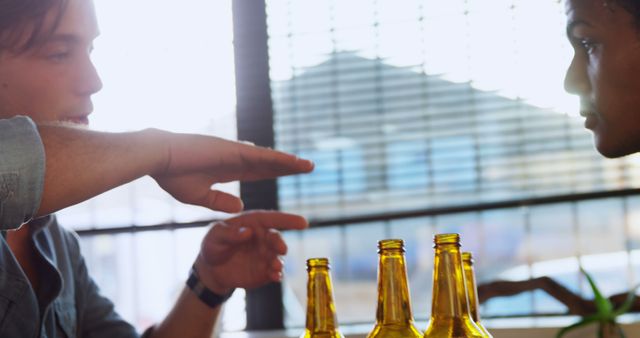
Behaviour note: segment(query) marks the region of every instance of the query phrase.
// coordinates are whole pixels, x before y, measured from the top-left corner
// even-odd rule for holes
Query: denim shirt
[[[35,125],[28,117],[19,117],[0,120],[0,230],[15,229],[33,217],[39,207],[42,194],[44,181],[45,161],[44,147]]]
[[[73,337],[116,338],[139,337],[134,328],[115,313],[112,302],[100,294],[97,286],[90,276],[80,251],[77,235],[59,226],[54,216],[49,216],[29,222],[31,237],[36,251],[38,271],[40,272],[40,299],[38,299],[27,278],[3,237],[0,237],[0,338],[68,338]]]

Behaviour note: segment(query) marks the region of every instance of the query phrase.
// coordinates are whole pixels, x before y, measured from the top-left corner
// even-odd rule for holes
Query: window
[[[536,263],[558,259],[578,261],[595,247],[588,243],[603,242],[607,250],[623,251],[630,262],[633,247],[613,245],[620,239],[607,229],[626,229],[627,241],[636,241],[635,224],[620,222],[619,206],[630,202],[625,198],[556,203],[542,206],[479,211],[350,225],[344,219],[390,214],[411,210],[423,210],[623,189],[639,186],[637,159],[605,160],[593,150],[591,137],[577,117],[578,99],[563,93],[563,77],[572,52],[566,39],[563,3],[553,0],[530,1],[504,0],[486,2],[419,0],[362,0],[340,1],[267,0],[268,44],[276,147],[317,160],[318,173],[279,180],[279,202],[284,210],[305,214],[318,223],[340,225],[287,235],[293,249],[288,258],[286,302],[289,326],[304,325],[295,309],[303,308],[306,301],[304,259],[320,254],[332,259],[339,320],[343,323],[374,321],[375,299],[376,240],[396,236],[406,239],[415,316],[425,319],[429,313],[431,279],[431,235],[440,232],[461,232],[464,246],[477,254],[479,279],[487,282],[519,266],[526,266],[525,278],[539,274]],[[560,309],[539,296],[523,295],[506,315],[549,312]],[[485,309],[489,315],[505,315],[500,303],[491,303]],[[575,269],[561,280],[577,288],[579,280]],[[360,151],[356,153],[327,152],[327,144]],[[610,217],[588,218],[592,209]],[[628,284],[630,279],[619,282],[618,288]],[[592,237],[593,230],[601,234],[600,238]]]

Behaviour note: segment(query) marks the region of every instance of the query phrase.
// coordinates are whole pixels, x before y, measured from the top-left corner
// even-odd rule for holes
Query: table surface
[[[495,338],[554,338],[559,329],[576,321],[578,317],[570,317],[521,318],[513,319],[501,319],[487,320],[483,322]],[[281,330],[228,332],[224,332],[220,334],[220,338],[298,338],[301,334],[303,329],[299,328]],[[640,314],[634,314],[632,315],[626,315],[621,318],[623,328],[628,338],[636,338],[640,337]],[[372,324],[359,324],[355,325],[344,325],[340,327],[340,331],[344,334],[346,338],[365,338],[368,333],[372,328]],[[596,338],[596,325],[592,325],[576,330],[564,336],[564,338]],[[417,328],[426,328],[427,322],[416,322]]]

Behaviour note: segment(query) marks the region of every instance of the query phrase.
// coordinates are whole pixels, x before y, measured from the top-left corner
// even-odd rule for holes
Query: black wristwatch
[[[195,293],[200,300],[210,307],[214,308],[220,305],[230,298],[233,293],[235,289],[233,289],[229,292],[223,295],[218,294],[214,292],[209,289],[202,283],[196,270],[195,265],[191,268],[189,277],[186,283],[189,288]]]

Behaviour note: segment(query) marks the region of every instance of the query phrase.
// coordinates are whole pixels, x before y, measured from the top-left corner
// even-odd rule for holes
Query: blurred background
[[[495,0],[488,2],[457,0],[350,0],[182,1],[152,0],[95,0],[102,35],[95,43],[94,60],[105,86],[95,97],[92,129],[122,131],[151,127],[245,139],[263,141],[266,130],[267,144],[315,160],[316,170],[310,175],[282,178],[264,194],[260,187],[241,190],[283,210],[308,216],[314,226],[307,231],[287,233],[286,277],[275,297],[285,305],[282,317],[267,326],[303,327],[306,298],[305,259],[320,256],[330,257],[340,324],[371,323],[375,319],[377,240],[402,237],[405,241],[414,316],[427,320],[431,307],[432,237],[434,233],[457,232],[462,235],[463,249],[474,252],[479,282],[549,276],[586,298],[591,296],[577,269],[581,266],[592,273],[606,295],[625,291],[640,278],[639,158],[634,156],[616,160],[603,159],[593,148],[590,132],[585,131],[578,113],[578,99],[563,92],[563,77],[573,52],[565,36],[564,4],[555,0]],[[78,230],[89,269],[105,294],[115,301],[118,311],[142,330],[165,316],[181,289],[206,229],[206,221],[226,216],[174,202],[149,180],[143,179],[57,214],[62,224]],[[542,293],[533,292],[489,301],[481,309],[484,317],[549,316],[566,312],[566,307]],[[247,309],[244,292],[240,289],[226,306],[222,329],[229,331],[260,327],[247,321]],[[225,191],[240,193],[239,183],[220,186]]]

